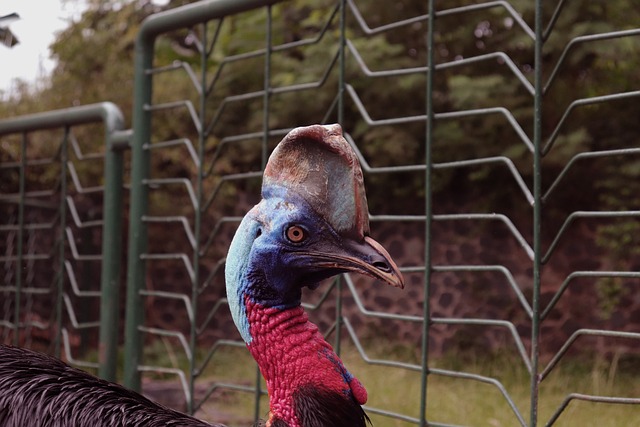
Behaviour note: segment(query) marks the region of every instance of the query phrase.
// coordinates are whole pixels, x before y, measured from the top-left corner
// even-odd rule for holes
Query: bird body
[[[367,399],[366,389],[345,367],[340,359],[300,306],[303,287],[315,289],[322,280],[344,272],[356,272],[370,276],[400,288],[404,286],[402,275],[385,249],[369,236],[368,212],[361,170],[355,154],[342,135],[340,126],[313,125],[292,130],[279,144],[270,157],[265,169],[261,200],[242,220],[230,246],[225,269],[228,302],[234,322],[266,381],[271,408],[265,427],[364,427],[369,420],[361,406]],[[29,351],[0,345],[0,427],[98,427],[211,426],[205,423],[157,404],[121,386],[98,379],[52,358]]]
[[[29,350],[4,345],[0,345],[0,427],[100,427],[104,426],[135,427],[225,427],[219,424],[210,424],[156,403],[140,395],[117,384],[102,380],[76,368],[72,368],[56,358]]]

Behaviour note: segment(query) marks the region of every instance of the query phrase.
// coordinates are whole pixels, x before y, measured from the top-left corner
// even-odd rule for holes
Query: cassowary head
[[[266,380],[270,398],[270,418],[267,425],[296,427],[319,426],[364,426],[366,416],[360,407],[366,400],[366,392],[360,383],[344,368],[343,364],[300,307],[302,287],[314,288],[322,280],[344,272],[359,272],[400,288],[404,286],[402,276],[394,262],[384,248],[369,236],[368,211],[361,170],[354,152],[342,135],[340,125],[323,126],[315,125],[293,130],[281,141],[272,154],[265,169],[262,190],[262,199],[243,219],[230,246],[226,268],[227,295],[234,321]]]

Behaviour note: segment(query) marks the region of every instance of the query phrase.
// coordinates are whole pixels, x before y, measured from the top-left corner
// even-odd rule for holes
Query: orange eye
[[[302,227],[295,225],[289,227],[286,231],[286,235],[287,239],[293,243],[299,243],[303,241],[306,237],[306,233],[304,229]]]

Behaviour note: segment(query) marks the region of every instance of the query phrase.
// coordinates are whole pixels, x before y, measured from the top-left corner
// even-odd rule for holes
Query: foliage
[[[561,122],[572,101],[614,93],[637,90],[640,80],[634,59],[640,52],[638,36],[568,44],[576,37],[635,28],[640,20],[640,11],[631,0],[600,2],[578,0],[565,3],[545,44],[541,64],[546,91],[542,109],[542,144],[546,147],[552,134],[557,136],[542,162],[543,192],[578,153],[637,147],[638,98],[575,107]],[[533,41],[503,6],[452,15],[441,14],[436,21],[434,59],[438,65],[433,96],[435,114],[482,109],[505,108],[525,134],[533,140],[533,96],[508,66],[506,57],[530,84],[534,84]],[[130,124],[133,89],[132,72],[135,38],[142,19],[161,9],[148,0],[90,0],[86,12],[59,35],[51,47],[57,66],[49,80],[33,89],[24,83],[0,109],[0,117],[109,100],[120,106]],[[220,105],[230,96],[261,91],[265,69],[262,57],[228,62],[223,58],[263,48],[267,16],[264,9],[225,19],[210,58],[205,65],[210,93],[203,116],[211,131],[205,139],[204,155],[209,159],[221,150],[221,157],[214,167],[214,175],[258,170],[263,160],[258,139],[220,147],[223,136],[260,131],[264,121],[262,96]],[[321,120],[338,120],[337,109],[330,110],[338,89],[338,65],[327,68],[339,50],[340,33],[338,13],[317,42],[271,53],[269,126],[273,129],[291,127]],[[559,224],[574,210],[639,209],[640,164],[636,153],[624,156],[577,160],[546,201],[547,223]],[[530,189],[533,181],[533,155],[504,115],[497,110],[483,115],[437,119],[434,125],[433,158],[436,163],[501,156],[510,158]],[[348,47],[344,72],[347,81],[373,121],[425,114],[426,80],[424,71],[400,75],[367,77]],[[425,157],[424,122],[369,126],[353,97],[344,95],[344,122],[371,167],[420,164]],[[346,14],[346,35],[371,72],[426,66],[426,20],[374,35],[366,35],[349,8]],[[465,210],[500,212],[513,208],[520,214],[529,215],[529,206],[518,191],[509,192],[495,183],[514,180],[503,166],[475,166],[463,173],[438,169],[434,174],[434,195],[458,194],[471,188],[480,196],[476,206],[465,206]],[[273,8],[273,45],[316,38],[336,7],[333,0],[296,0]],[[371,174],[366,182],[380,190],[369,196],[372,213],[422,213],[424,209],[424,174],[420,171],[403,174]],[[196,37],[210,44],[216,27],[211,23],[205,35],[203,27],[177,31],[161,38],[156,45],[156,66],[182,61],[190,66],[198,77],[203,69],[194,42]],[[354,3],[371,28],[426,13],[426,3],[414,0],[397,0],[383,7],[372,1],[358,1]],[[198,138],[188,110],[178,107],[153,116],[154,141],[186,137],[195,143]],[[192,82],[185,73],[168,73],[155,76],[154,103],[187,100],[200,107]],[[162,177],[193,177],[197,169],[184,149],[153,152],[154,170]],[[600,244],[615,257],[628,257],[628,247],[637,247],[637,238],[624,243],[633,225],[622,221],[600,228]],[[157,210],[188,204],[181,189],[168,197],[155,194]],[[534,21],[534,1],[516,0],[509,2],[530,26]],[[552,18],[558,2],[543,2],[544,23]],[[448,10],[481,2],[457,0],[436,7]],[[504,57],[493,56],[465,65],[459,61],[501,51]],[[289,91],[293,85],[319,83],[319,90]],[[205,180],[205,194],[216,191],[219,179]],[[183,0],[172,0],[165,8],[173,8],[190,2]],[[224,187],[227,196],[235,196],[234,190]],[[562,58],[561,64],[551,82],[552,72]]]

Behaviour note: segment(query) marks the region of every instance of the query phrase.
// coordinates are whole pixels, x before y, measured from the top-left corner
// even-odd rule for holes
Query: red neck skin
[[[317,326],[308,321],[308,316],[301,307],[286,309],[266,308],[254,303],[247,297],[245,302],[252,340],[247,346],[257,363],[266,382],[270,400],[270,419],[279,418],[286,422],[292,427],[301,427],[295,414],[293,395],[298,388],[307,385],[338,392],[349,398],[353,397],[361,405],[367,401],[367,392],[360,382],[348,372],[331,346],[319,332]]]

